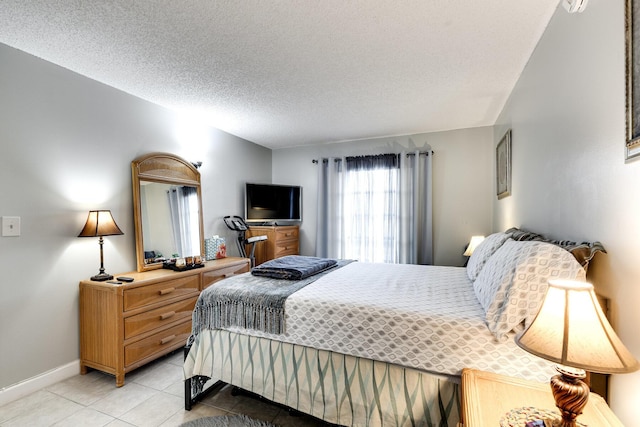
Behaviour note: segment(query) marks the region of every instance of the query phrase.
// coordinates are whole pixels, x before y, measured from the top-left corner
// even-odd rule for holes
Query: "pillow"
[[[561,247],[570,252],[583,267],[583,268],[587,269],[590,261],[598,252],[606,253],[605,249],[601,243],[597,241],[593,242],[585,242],[579,243],[571,241],[566,241],[554,240],[550,242]]]
[[[582,266],[586,269],[591,259],[599,252],[607,253],[605,249],[601,243],[597,241],[593,242],[585,242],[579,243],[567,240],[551,240],[546,238],[540,234],[520,229],[514,227],[504,231],[508,236],[514,240],[519,241],[530,241],[532,240],[548,242],[561,247],[570,252]]]
[[[532,322],[543,301],[550,279],[586,280],[585,270],[568,251],[550,243],[538,241],[520,241],[508,240],[489,259],[473,284],[476,295],[485,312],[485,320],[489,329],[498,340],[504,340],[509,332],[522,326],[526,327]]]
[[[507,234],[501,232],[488,235],[476,248],[469,259],[466,267],[467,275],[471,281],[475,280],[487,261],[509,238]]]
[[[537,233],[513,227],[505,231],[505,234],[509,235],[513,240],[520,241],[546,241],[546,239],[541,235]]]

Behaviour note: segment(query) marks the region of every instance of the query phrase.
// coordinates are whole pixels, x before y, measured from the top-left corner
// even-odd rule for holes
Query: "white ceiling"
[[[190,0],[1,0],[0,5],[0,42],[165,107],[200,116],[213,126],[269,148],[438,131],[492,125],[555,10],[560,0]]]

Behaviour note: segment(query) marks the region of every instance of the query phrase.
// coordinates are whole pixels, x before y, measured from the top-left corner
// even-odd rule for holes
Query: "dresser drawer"
[[[210,271],[203,273],[202,281],[202,285],[203,289],[219,281],[236,274],[240,274],[249,271],[249,262],[243,262],[243,263],[232,265],[222,268],[215,270]]]
[[[197,297],[193,297],[179,302],[174,303],[158,308],[133,316],[124,319],[124,337],[127,339],[143,333],[151,331],[163,325],[178,321],[191,319],[193,309],[197,301]]]
[[[275,245],[274,250],[274,258],[277,258],[289,255],[297,255],[299,252],[299,243],[296,239],[296,241],[284,242],[279,242]]]
[[[289,240],[298,240],[299,232],[299,227],[276,227],[274,232],[275,236],[275,241],[278,243],[282,241]]]
[[[191,332],[191,320],[185,322],[141,340],[126,346],[124,351],[125,361],[125,366],[129,366],[158,352],[175,348],[185,345],[188,338]]]
[[[195,274],[161,282],[147,286],[138,287],[125,290],[123,295],[124,307],[124,312],[151,304],[156,303],[191,294],[197,295],[199,291],[199,275]]]

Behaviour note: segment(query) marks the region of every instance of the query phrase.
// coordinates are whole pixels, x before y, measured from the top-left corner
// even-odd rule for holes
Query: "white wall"
[[[499,201],[494,198],[494,230],[503,230],[511,226],[519,226],[547,234],[552,237],[579,240],[601,240],[609,254],[597,257],[590,270],[590,277],[598,291],[611,299],[613,324],[623,341],[636,357],[640,359],[640,309],[640,220],[640,161],[624,163],[625,123],[625,74],[624,1],[591,0],[584,13],[571,15],[559,7],[515,88],[496,126],[494,146],[507,128],[513,128],[513,177],[512,196]],[[611,384],[610,405],[625,425],[637,425],[640,414],[640,373],[613,376]]]
[[[70,363],[79,358],[78,303],[78,282],[97,273],[99,266],[99,251],[97,239],[77,238],[90,209],[110,209],[125,235],[105,237],[105,269],[112,274],[131,271],[136,269],[130,163],[138,155],[156,151],[171,152],[192,161],[201,160],[205,233],[233,236],[223,225],[221,216],[241,212],[244,180],[267,181],[271,180],[271,151],[267,149],[220,131],[192,123],[167,110],[0,44],[0,216],[20,216],[22,221],[21,237],[0,237],[0,389]],[[229,245],[231,254],[235,253],[235,246]]]
[[[433,161],[433,195],[434,263],[438,265],[461,265],[465,262],[462,253],[472,234],[489,234],[492,227],[492,185],[493,131],[490,127],[396,137],[354,141],[344,144],[329,144],[273,150],[273,182],[280,184],[294,184],[303,186],[303,222],[301,226],[301,254],[315,255],[316,217],[317,167],[311,160],[324,157],[388,153],[421,149],[429,143],[435,153]]]

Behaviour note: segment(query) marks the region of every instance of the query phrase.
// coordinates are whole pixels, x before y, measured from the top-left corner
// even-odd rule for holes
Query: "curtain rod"
[[[421,155],[434,155],[434,151],[432,150],[430,151],[422,151],[417,154]],[[406,153],[407,157],[416,155],[415,154],[415,152],[410,152]],[[313,158],[312,163],[316,164],[319,163],[319,160]],[[337,162],[341,161],[341,158],[337,158],[333,160]],[[402,153],[386,153],[389,154],[394,154],[399,155]],[[376,155],[372,155],[370,156],[374,156]],[[352,156],[348,156],[346,157],[350,157]],[[363,155],[366,156],[368,155]]]

